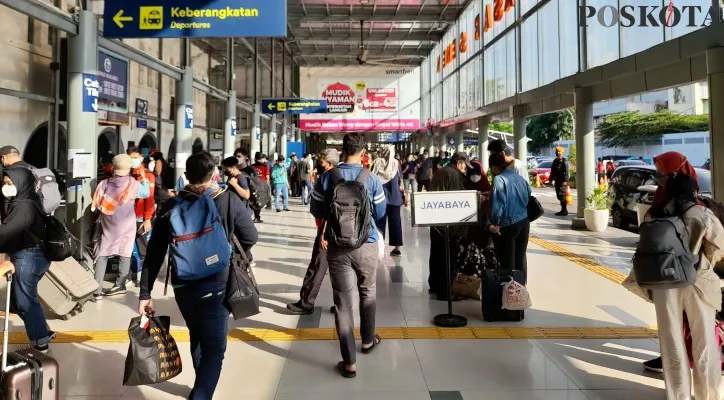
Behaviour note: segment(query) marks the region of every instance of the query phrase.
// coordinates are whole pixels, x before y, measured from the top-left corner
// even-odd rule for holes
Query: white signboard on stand
[[[412,225],[417,227],[434,226],[444,226],[465,225],[478,223],[478,218],[480,195],[477,191],[473,191],[421,192],[413,193],[412,206]]]

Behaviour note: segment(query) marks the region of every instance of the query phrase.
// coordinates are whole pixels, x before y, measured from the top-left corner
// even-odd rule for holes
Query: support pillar
[[[67,138],[69,170],[72,164],[73,152],[86,152],[91,153],[92,171],[97,171],[97,114],[94,110],[84,107],[84,94],[92,95],[93,88],[99,90],[97,77],[97,26],[96,17],[92,11],[82,10],[79,15],[78,36],[69,35],[69,47],[67,109],[68,118],[67,122],[68,134]],[[86,210],[90,207],[92,199],[91,180],[94,176],[89,179],[68,179],[66,202],[66,222],[71,232],[78,237],[83,237],[84,227],[90,227],[90,218],[86,216]],[[68,178],[72,178],[73,174],[69,173]],[[96,91],[95,97],[99,96]]]
[[[250,138],[250,154],[251,162],[255,161],[254,160],[255,154],[261,150],[261,112],[259,104],[255,104],[253,113],[252,118],[252,128]]]
[[[706,54],[709,94],[710,144],[711,179],[713,196],[716,200],[721,201],[724,199],[724,47],[707,49]]]
[[[268,153],[270,153],[270,144],[269,146],[270,140],[270,127],[268,127],[262,134],[261,152],[267,154],[268,156],[272,156]]]
[[[186,160],[191,155],[193,138],[193,72],[191,67],[190,52],[190,43],[189,39],[181,39],[180,52],[180,59],[183,66],[181,81],[176,83],[176,108],[175,131],[174,139],[176,144],[175,165],[175,177],[177,181],[180,177],[184,175],[186,168]]]
[[[434,157],[435,155],[436,150],[435,145],[435,138],[434,136],[430,136],[428,142],[429,142],[428,149],[428,156],[430,157]]]
[[[456,134],[455,138],[456,152],[463,152],[465,151],[464,138],[464,133],[465,133],[462,129],[464,128],[458,128],[460,129]]]
[[[480,161],[483,167],[483,174],[489,169],[489,165],[488,161],[489,157],[488,148],[489,126],[490,118],[487,116],[482,117],[478,118],[478,153]]]
[[[289,129],[289,125],[287,119],[282,120],[282,131],[280,135],[280,155],[286,158],[288,156],[287,153],[287,146]]]
[[[270,160],[275,160],[277,152],[276,146],[277,138],[277,134],[276,117],[272,116],[270,120],[270,126],[268,136],[267,148],[266,152]]]
[[[595,173],[595,137],[593,119],[593,105],[591,95],[590,88],[576,88],[574,93],[575,97],[575,119],[574,124],[577,153],[576,165],[577,169],[576,174],[576,180],[578,204],[577,205],[576,215],[571,226],[575,229],[585,229],[584,212],[585,204],[585,200],[588,195],[597,185]]]
[[[528,139],[526,133],[526,118],[516,109],[514,112],[513,124],[514,132],[514,146],[515,158],[524,162],[527,160],[527,145]]]
[[[234,155],[236,144],[237,123],[236,120],[236,92],[234,89],[235,72],[234,74],[234,39],[230,37],[227,41],[226,74],[227,88],[229,95],[226,105],[226,110],[224,126],[223,159]]]
[[[439,137],[439,151],[444,154],[442,154],[443,158],[445,152],[448,151],[448,139],[447,135],[443,134]]]

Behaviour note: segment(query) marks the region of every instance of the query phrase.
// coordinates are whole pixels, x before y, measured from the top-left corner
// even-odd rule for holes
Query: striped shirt
[[[368,192],[371,206],[371,217],[370,222],[371,226],[370,235],[367,243],[377,243],[379,239],[377,232],[376,221],[386,215],[387,202],[381,181],[376,175],[370,173],[365,183],[365,186]],[[317,218],[325,219],[330,208],[330,201],[334,188],[333,179],[328,171],[316,183],[312,194],[311,211],[312,215]],[[340,163],[337,167],[344,180],[350,181],[358,178],[362,170],[362,164],[346,164]]]

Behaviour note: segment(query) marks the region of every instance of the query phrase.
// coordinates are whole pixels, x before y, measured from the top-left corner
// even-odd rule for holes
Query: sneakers
[[[291,210],[287,208],[286,207],[283,211],[287,212],[291,212]]]
[[[299,315],[309,315],[313,314],[314,310],[314,308],[303,308],[299,302],[295,302],[297,303],[293,303],[287,304],[287,308],[292,314]]]
[[[562,210],[557,213],[554,214],[557,216],[568,216],[569,214],[567,210],[565,209]]]
[[[34,345],[32,346],[35,350],[44,354],[47,354],[49,350],[49,345],[47,342],[46,344],[40,345]]]
[[[647,361],[643,363],[643,365],[644,369],[653,372],[659,373],[663,373],[662,357],[658,357],[658,358]]]
[[[104,296],[108,296],[108,297],[112,296],[121,295],[127,293],[127,291],[125,287],[118,286],[114,286],[110,289],[109,289],[103,293]]]
[[[280,209],[276,209],[277,214],[278,213],[281,213],[283,211]]]
[[[101,302],[103,299],[103,295],[101,294],[94,294],[92,300],[95,303]]]
[[[256,223],[262,223],[265,221],[261,220],[261,218],[255,218],[253,222]]]
[[[402,255],[401,251],[399,250],[394,250],[389,254],[392,256],[398,257]]]

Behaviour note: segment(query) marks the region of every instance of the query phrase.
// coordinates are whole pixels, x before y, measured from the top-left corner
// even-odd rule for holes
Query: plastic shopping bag
[[[136,317],[131,320],[128,330],[130,342],[125,364],[123,384],[127,386],[133,386],[154,384],[166,381],[182,373],[182,363],[177,344],[169,332],[170,320],[168,316],[159,316],[149,315],[147,323],[145,317]],[[142,326],[142,318],[145,326]]]
[[[503,284],[502,307],[503,309],[512,310],[524,310],[532,306],[529,293],[525,286],[512,279],[508,282]]]

